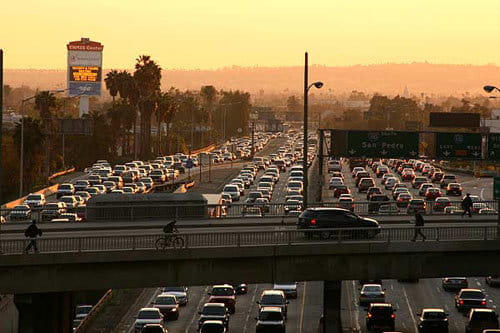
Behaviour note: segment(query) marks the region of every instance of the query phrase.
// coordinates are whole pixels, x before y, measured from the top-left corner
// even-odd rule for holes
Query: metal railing
[[[74,212],[85,219],[91,221],[135,220],[158,219],[217,219],[222,218],[295,217],[305,208],[301,205],[285,203],[270,203],[266,204],[246,203],[239,203],[211,205],[203,204],[184,204],[180,205],[168,204],[162,204],[138,202],[139,203],[120,204],[108,203],[95,206],[84,206],[66,210],[70,212]],[[456,215],[462,213],[461,201],[451,201],[451,212],[431,201],[427,201],[424,207],[415,208],[403,203],[398,203],[394,201],[380,202],[361,201],[349,203],[330,202],[310,203],[308,207],[334,207],[348,209],[359,215],[400,216],[413,215],[417,210],[426,215]],[[489,209],[487,215],[496,215],[498,210],[498,201],[480,201],[476,207]],[[19,219],[26,221],[33,218],[42,221],[43,209],[34,209],[26,219]],[[2,209],[1,214],[9,222],[14,220],[11,216],[12,209]],[[472,214],[479,215],[479,209],[474,209]],[[257,214],[254,208],[259,208]]]
[[[415,227],[406,227],[402,228],[347,228],[325,229],[304,229],[261,231],[178,233],[173,236],[183,238],[183,244],[181,248],[170,248],[166,251],[181,251],[185,249],[206,248],[227,248],[270,246],[286,246],[302,244],[337,244],[354,243],[361,244],[372,243],[411,242],[415,234]],[[130,235],[45,238],[45,236],[37,240],[39,251],[45,253],[120,251],[149,250],[156,249],[155,243],[161,235],[151,234],[147,235]],[[499,232],[497,226],[455,226],[451,227],[427,227],[421,228],[427,242],[465,241],[469,240],[482,241],[498,240]],[[29,240],[19,239],[4,239],[0,245],[3,254],[22,254]]]

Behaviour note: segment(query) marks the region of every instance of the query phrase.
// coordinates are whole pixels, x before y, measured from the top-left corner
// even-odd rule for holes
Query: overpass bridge
[[[365,229],[321,229],[306,234],[301,230],[286,230],[231,232],[195,232],[178,234],[184,241],[184,247],[177,249],[156,250],[155,245],[157,235],[140,235],[42,238],[38,240],[40,254],[22,254],[27,241],[18,239],[5,240],[1,243],[3,253],[0,257],[0,293],[35,293],[116,288],[153,287],[165,285],[203,285],[234,281],[256,282],[326,280],[347,280],[385,278],[427,278],[453,275],[478,276],[500,274],[500,267],[496,264],[500,251],[497,226],[423,227],[423,232],[428,236],[426,241],[412,242],[413,227],[394,228],[382,228],[375,237],[369,238]]]

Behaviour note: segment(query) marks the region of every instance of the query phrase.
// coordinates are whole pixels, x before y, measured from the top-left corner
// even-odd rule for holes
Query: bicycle
[[[177,228],[173,228],[173,233],[166,234],[158,238],[155,243],[155,246],[157,250],[165,250],[168,248],[179,249],[184,247],[185,241],[183,237],[173,234],[178,232]]]

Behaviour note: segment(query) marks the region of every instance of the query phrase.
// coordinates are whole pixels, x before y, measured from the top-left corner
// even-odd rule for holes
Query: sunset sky
[[[5,50],[5,68],[62,69],[66,66],[66,42],[86,37],[104,44],[104,68],[131,68],[138,54],[150,54],[163,68],[208,69],[232,66],[293,66],[302,64],[304,50],[310,51],[311,63],[332,66],[366,64],[422,62],[464,64],[500,64],[500,46],[499,1],[485,0],[478,2],[467,0],[318,0],[314,1],[276,0],[154,0],[143,1],[130,0],[25,0],[2,2],[0,9],[0,47]]]

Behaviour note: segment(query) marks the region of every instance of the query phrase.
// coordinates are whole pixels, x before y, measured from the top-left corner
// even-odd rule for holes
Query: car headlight
[[[177,310],[177,308],[172,308],[171,310],[172,312],[176,312]]]

